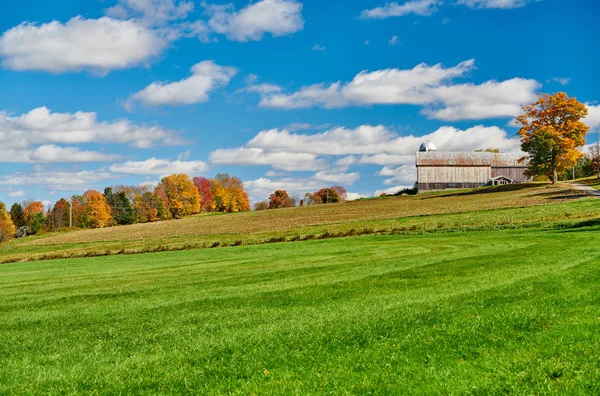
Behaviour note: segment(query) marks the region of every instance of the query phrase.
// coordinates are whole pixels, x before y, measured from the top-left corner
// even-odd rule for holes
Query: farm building
[[[416,156],[417,176],[417,184],[419,192],[435,190],[449,189],[472,188],[495,185],[513,184],[529,181],[529,177],[525,175],[526,165],[519,161],[522,155],[518,154],[478,152],[439,152],[433,143],[427,142],[422,144]]]

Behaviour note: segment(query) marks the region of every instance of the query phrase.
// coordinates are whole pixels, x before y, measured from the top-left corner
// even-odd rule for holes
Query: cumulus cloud
[[[417,175],[416,166],[412,165],[404,165],[396,168],[386,166],[376,173],[377,176],[384,176],[389,178],[384,180],[383,185],[393,185],[412,186],[417,179]]]
[[[40,107],[18,116],[13,116],[6,112],[0,111],[0,146],[4,149],[28,149],[35,145],[98,143],[107,143],[128,144],[137,148],[145,148],[160,144],[170,145],[183,143],[176,133],[158,126],[147,126],[137,125],[127,120],[120,120],[112,122],[98,122],[96,112],[54,113],[45,107]],[[55,146],[49,146],[44,149],[48,152],[58,150]]]
[[[177,82],[155,82],[131,96],[130,100],[127,102],[126,107],[130,107],[134,101],[140,101],[148,105],[185,105],[204,102],[208,100],[209,93],[216,89],[227,85],[233,76],[237,75],[237,69],[230,67],[220,66],[212,61],[202,61],[191,68],[191,76]]]
[[[315,180],[332,183],[340,183],[346,185],[351,185],[358,180],[359,180],[360,176],[359,172],[346,173],[342,172],[333,173],[331,172],[322,171],[316,173],[313,177]]]
[[[212,31],[224,35],[231,40],[244,42],[261,40],[265,34],[270,34],[274,37],[290,35],[303,29],[304,21],[301,14],[302,4],[294,0],[262,0],[250,4],[236,12],[232,4],[222,6],[203,3],[207,13],[210,17],[208,25]]]
[[[447,120],[478,119],[505,117],[513,117],[520,114],[522,104],[536,100],[536,91],[540,86],[537,81],[518,78],[499,82],[493,80],[480,84],[451,84],[451,80],[469,73],[474,67],[474,60],[468,60],[448,69],[439,64],[432,66],[421,64],[411,69],[387,69],[370,72],[364,71],[355,76],[352,81],[345,83],[339,81],[331,84],[320,83],[304,87],[293,93],[286,93],[279,87],[268,92],[259,92],[261,96],[260,106],[265,107],[289,109],[318,107],[329,108],[340,108],[350,106],[385,104],[407,104],[424,106],[423,113],[432,118]]]
[[[600,126],[600,105],[594,105],[587,103],[586,106],[588,110],[588,115],[584,120],[585,123],[591,128],[596,128]]]
[[[186,18],[190,12],[194,10],[194,5],[192,1],[158,0],[119,0],[118,4],[106,10],[106,15],[119,19],[123,19],[138,18],[153,24],[160,25],[175,20]]]
[[[364,164],[387,166],[414,165],[414,155],[423,141],[430,140],[444,151],[473,151],[477,149],[496,148],[506,152],[519,152],[520,143],[518,139],[508,136],[506,131],[497,127],[477,126],[464,130],[446,126],[423,136],[401,136],[383,126],[363,125],[353,129],[338,127],[319,133],[307,134],[275,129],[260,132],[243,147],[231,149],[220,149],[210,153],[210,160],[213,164],[270,166],[277,171],[318,171],[315,177],[322,181],[337,179],[349,185],[359,178],[358,172],[345,173],[348,168]],[[273,172],[268,176],[275,176],[279,173]]]
[[[111,70],[127,68],[145,63],[162,52],[168,44],[167,40],[155,31],[147,28],[133,20],[118,20],[107,17],[96,19],[85,19],[78,16],[65,23],[54,21],[40,25],[33,23],[25,22],[3,33],[0,37],[0,55],[3,67],[14,70],[39,70],[57,73],[72,71],[90,70],[103,75]]]
[[[62,147],[54,145],[44,145],[36,148],[28,149],[6,149],[0,150],[0,162],[25,163],[64,163],[87,162],[105,162],[117,160],[120,158],[118,155],[101,153],[102,152],[81,150],[75,147]]]
[[[413,14],[424,16],[430,15],[437,10],[437,7],[443,2],[440,0],[412,0],[400,5],[396,2],[387,3],[383,6],[361,11],[361,19],[382,19],[390,17],[395,17]]]
[[[460,130],[449,126],[441,127],[432,133],[421,136],[401,136],[383,126],[363,125],[353,129],[339,127],[321,133],[311,134],[292,133],[286,130],[280,130],[274,129],[260,132],[247,143],[247,147],[275,152],[300,153],[336,156],[365,155],[351,160],[345,159],[350,164],[362,161],[364,163],[376,163],[377,156],[386,155],[394,156],[401,161],[410,159],[414,161],[414,155],[423,141],[430,140],[440,148],[446,151],[461,150],[471,151],[476,149],[492,147],[511,152],[518,150],[519,144],[518,139],[508,137],[507,132],[497,127],[487,127],[480,125],[464,130]],[[386,157],[379,157],[383,161],[391,163]]]
[[[215,164],[240,165],[267,165],[279,170],[290,171],[311,171],[320,170],[326,168],[326,162],[316,155],[311,153],[276,151],[270,151],[259,148],[254,148],[243,147],[231,149],[221,149],[214,151],[210,154],[210,161]]]
[[[10,191],[8,194],[9,197],[23,197],[26,195],[25,191],[21,190],[12,190],[14,191]]]
[[[116,173],[120,173],[136,175],[165,175],[185,173],[186,174],[193,174],[202,173],[208,170],[209,168],[206,163],[199,161],[180,161],[182,160],[171,161],[163,159],[151,158],[144,161],[129,161],[119,164],[114,164],[108,168],[110,171]]]
[[[0,185],[37,185],[48,186],[58,190],[71,190],[75,189],[79,190],[86,189],[98,183],[103,180],[114,179],[115,175],[105,171],[58,171],[38,171],[17,173],[12,175],[0,176]]]
[[[325,51],[326,49],[326,47],[320,44],[316,44],[313,46],[313,50],[318,51]]]

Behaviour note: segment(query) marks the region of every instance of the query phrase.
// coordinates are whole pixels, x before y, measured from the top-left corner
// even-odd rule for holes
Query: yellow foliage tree
[[[211,190],[213,198],[213,210],[224,212],[237,212],[248,211],[251,209],[248,196],[244,189],[242,181],[237,177],[232,177],[228,174],[218,174],[215,178],[211,180]]]
[[[0,242],[5,241],[14,237],[16,231],[15,226],[9,213],[6,208],[4,203],[0,202]]]
[[[175,174],[162,179],[155,190],[155,194],[163,200],[166,207],[171,214],[173,218],[180,218],[188,215],[195,214],[200,212],[200,196],[198,190],[190,178],[185,174]]]
[[[95,190],[88,190],[83,194],[85,205],[86,227],[99,228],[107,226],[111,218],[111,211],[110,207],[106,202],[104,195]]]
[[[554,95],[542,94],[536,103],[523,107],[524,114],[517,118],[517,124],[521,127],[518,133],[521,137],[521,149],[528,154],[526,158],[528,166],[528,176],[545,175],[550,176],[554,184],[558,179],[558,173],[574,165],[583,154],[577,149],[585,144],[585,137],[589,129],[581,120],[587,116],[587,107],[574,98],[569,98],[567,94],[562,91]]]

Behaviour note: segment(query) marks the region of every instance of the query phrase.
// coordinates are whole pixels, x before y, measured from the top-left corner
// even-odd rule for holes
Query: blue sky
[[[508,152],[520,149],[511,123],[522,105],[534,101],[538,93],[564,91],[587,104],[590,114],[586,121],[594,130],[600,126],[600,81],[596,76],[600,66],[596,40],[600,32],[600,3],[590,0],[418,0],[389,3],[380,0],[335,2],[304,0],[276,0],[217,2],[162,0],[62,0],[3,1],[0,28],[0,201],[10,203],[30,198],[53,202],[61,197],[116,184],[156,183],[163,175],[180,172],[209,177],[221,171],[242,177],[253,201],[266,198],[272,190],[282,188],[297,194],[340,183],[357,198],[415,183],[414,154],[422,140],[432,140],[440,150],[451,151],[495,147]]]

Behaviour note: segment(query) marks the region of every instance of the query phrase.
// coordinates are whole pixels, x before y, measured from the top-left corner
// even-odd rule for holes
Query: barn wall
[[[524,175],[526,168],[522,167],[493,167],[491,170],[491,177],[504,176],[513,179],[516,183],[520,183],[529,181],[528,177]]]
[[[456,166],[420,166],[418,169],[418,183],[422,184],[431,183],[441,184],[448,183],[460,184],[463,183],[469,183],[479,185],[485,184],[491,177],[491,168],[488,166],[470,166],[466,167]]]

